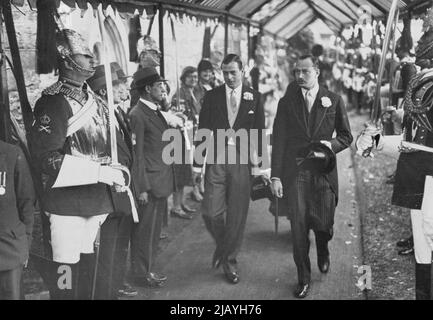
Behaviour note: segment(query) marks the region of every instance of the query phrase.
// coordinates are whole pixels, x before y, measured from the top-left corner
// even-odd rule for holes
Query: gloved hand
[[[433,252],[433,217],[429,217],[423,214],[423,224],[422,226],[424,235],[429,245]]]
[[[122,170],[108,166],[102,166],[101,164],[100,168],[98,181],[109,185],[114,185],[125,186],[126,184],[124,176]]]
[[[331,150],[332,150],[332,145],[330,141],[322,140],[319,142],[323,144],[326,146]]]
[[[355,145],[357,150],[357,154],[366,157],[375,157],[371,151],[375,148],[379,150],[383,148],[383,139],[381,135],[382,129],[371,123],[366,123],[365,126],[366,127],[360,134],[356,140]]]
[[[161,113],[164,117],[168,125],[174,128],[180,128],[184,126],[184,119],[181,117],[180,117],[174,113],[161,111]]]

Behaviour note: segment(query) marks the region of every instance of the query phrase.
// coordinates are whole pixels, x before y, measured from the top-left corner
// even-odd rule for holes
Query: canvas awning
[[[356,24],[364,13],[374,18],[385,18],[393,0],[155,0],[151,1],[141,0],[56,0],[59,6],[60,1],[71,7],[78,7],[86,11],[89,2],[94,8],[101,3],[105,6],[111,5],[122,14],[133,14],[137,9],[141,14],[145,9],[149,14],[162,5],[164,9],[182,15],[193,16],[198,19],[220,18],[227,16],[232,23],[240,22],[245,23],[250,22],[252,25],[262,27],[264,31],[286,39],[307,26],[317,19],[321,19],[334,32],[339,33],[345,26]],[[409,10],[424,11],[433,4],[431,0],[400,0],[398,6],[402,13]],[[22,6],[26,0],[12,0],[12,3],[18,6]],[[32,8],[36,8],[36,0],[28,0]]]

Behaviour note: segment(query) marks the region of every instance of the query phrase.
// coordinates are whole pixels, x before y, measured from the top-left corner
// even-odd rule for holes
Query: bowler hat
[[[95,71],[94,75],[87,80],[87,82],[90,87],[93,91],[97,91],[106,88],[106,83],[105,70],[104,65],[99,65],[95,67]],[[119,80],[119,79],[116,72],[111,67],[111,75],[113,84]]]
[[[328,174],[335,168],[336,164],[336,157],[334,152],[328,147],[322,143],[318,142],[314,142],[298,151],[296,159],[297,164],[300,169],[309,171],[315,174]]]
[[[131,86],[131,89],[135,89],[143,87],[147,85],[151,85],[156,82],[162,82],[160,81],[166,82],[167,80],[160,76],[156,69],[153,67],[146,67],[136,71],[133,76],[133,82]]]

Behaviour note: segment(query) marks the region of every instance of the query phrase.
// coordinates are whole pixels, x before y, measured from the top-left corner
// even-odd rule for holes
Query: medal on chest
[[[0,196],[4,195],[6,192],[6,172],[0,172]]]

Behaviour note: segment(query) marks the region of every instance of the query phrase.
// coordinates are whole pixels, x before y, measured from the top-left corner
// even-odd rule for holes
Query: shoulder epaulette
[[[63,84],[61,81],[57,81],[57,82],[46,88],[42,91],[42,95],[55,95],[59,93],[61,88]]]

